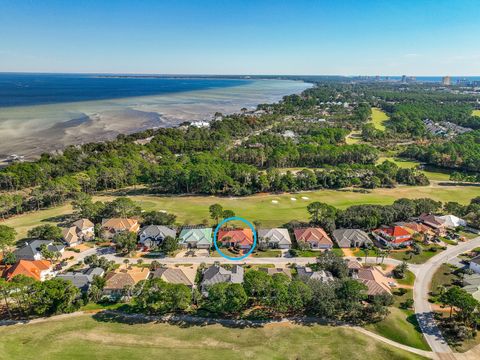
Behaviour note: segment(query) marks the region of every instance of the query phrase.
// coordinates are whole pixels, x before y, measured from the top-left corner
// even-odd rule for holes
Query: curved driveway
[[[447,263],[452,259],[463,253],[480,246],[480,236],[474,239],[454,246],[448,246],[446,250],[433,257],[423,264],[418,267],[416,273],[416,278],[414,286],[414,307],[417,319],[428,344],[439,359],[456,359],[456,356],[446,342],[436,324],[430,302],[428,301],[431,281],[434,274],[442,264]]]

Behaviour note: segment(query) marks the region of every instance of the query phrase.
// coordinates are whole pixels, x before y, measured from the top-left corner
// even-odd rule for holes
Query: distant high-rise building
[[[401,83],[402,81],[402,83],[406,83],[407,80],[407,76],[406,75],[402,75]]]
[[[449,76],[444,76],[442,79],[442,84],[446,86],[450,86],[451,84],[451,77]]]

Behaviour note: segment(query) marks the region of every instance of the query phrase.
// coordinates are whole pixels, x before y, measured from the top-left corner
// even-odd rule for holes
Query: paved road
[[[202,264],[200,263],[211,264],[218,262],[221,264],[272,264],[282,266],[284,266],[289,263],[294,263],[300,265],[305,265],[316,261],[314,257],[289,257],[285,256],[281,257],[250,257],[239,261],[235,261],[220,257],[215,257],[199,256],[197,257],[187,257],[173,258],[169,257],[163,258],[141,258],[145,263],[149,263],[155,260],[162,264]],[[75,260],[75,262],[82,260],[87,256],[95,253],[100,256],[104,256],[109,260],[113,260],[115,263],[122,264],[126,257],[117,256],[112,249],[106,248],[89,249],[79,255]],[[394,259],[385,258],[383,264],[397,265],[402,262]],[[374,257],[367,257],[367,263],[376,263],[377,259]],[[408,267],[415,273],[417,271],[418,265],[412,265]],[[354,257],[345,257],[348,259],[359,259]],[[137,260],[135,259],[128,259],[133,263]],[[362,257],[360,262],[364,262],[365,258]]]
[[[447,263],[462,253],[466,252],[480,246],[480,237],[477,238],[455,246],[449,246],[446,250],[435,256],[419,267],[416,271],[417,275],[414,286],[414,305],[416,316],[426,339],[432,350],[436,354],[439,359],[456,359],[455,355],[447,344],[435,322],[431,305],[428,300],[431,281],[434,273],[442,264]]]

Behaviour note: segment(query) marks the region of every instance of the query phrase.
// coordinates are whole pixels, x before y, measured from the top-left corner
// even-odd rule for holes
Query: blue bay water
[[[160,77],[130,77],[72,74],[30,74],[0,73],[0,107],[36,105],[95,100],[100,100],[176,93],[180,92],[222,88],[245,85],[249,84],[252,80],[234,79],[182,78]]]
[[[11,154],[16,154],[32,158],[43,152],[61,151],[65,146],[112,139],[121,133],[126,134],[151,128],[175,126],[185,121],[210,120],[217,111],[226,114],[240,111],[244,107],[252,109],[261,103],[270,103],[279,101],[283,96],[301,92],[312,85],[300,81],[280,80],[209,78],[133,77],[64,74],[60,75],[42,74],[0,74],[0,160]]]

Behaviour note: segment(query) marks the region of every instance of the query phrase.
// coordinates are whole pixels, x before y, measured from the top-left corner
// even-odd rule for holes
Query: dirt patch
[[[296,326],[297,325],[295,325],[289,321],[283,321],[281,322],[271,323],[265,324],[264,328],[267,329],[286,328],[292,328]]]

